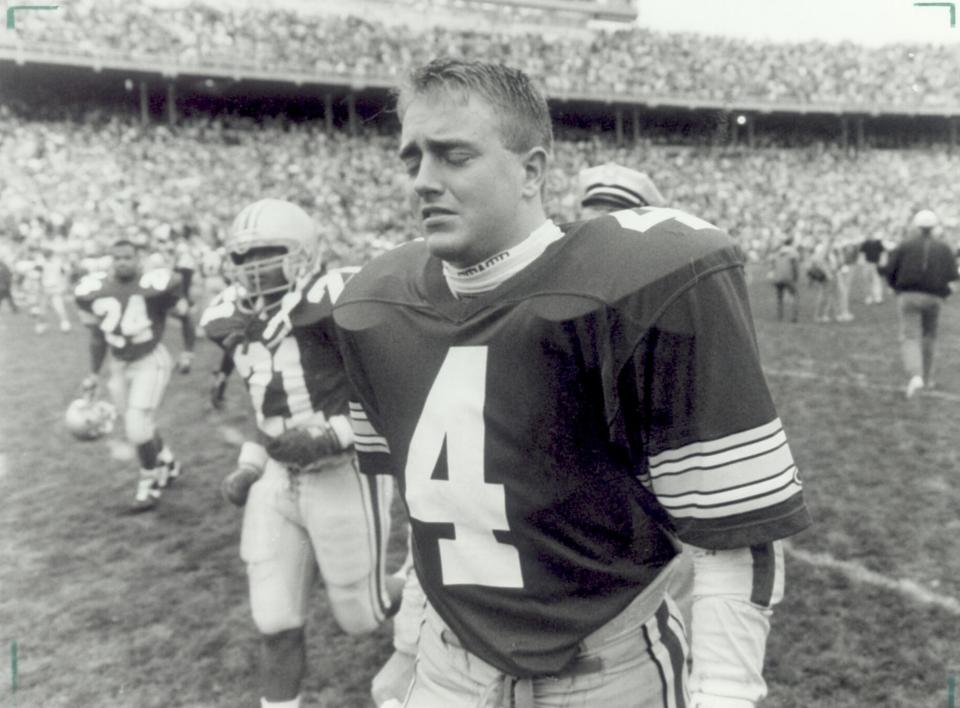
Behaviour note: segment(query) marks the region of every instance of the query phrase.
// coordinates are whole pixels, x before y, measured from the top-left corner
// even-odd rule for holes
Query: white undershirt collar
[[[474,296],[492,290],[525,268],[542,254],[549,245],[562,237],[563,233],[555,223],[548,219],[519,244],[498,253],[477,264],[459,269],[443,261],[443,274],[449,288],[456,297]]]

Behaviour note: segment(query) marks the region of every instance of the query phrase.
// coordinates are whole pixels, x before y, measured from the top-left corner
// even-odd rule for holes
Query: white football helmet
[[[293,203],[277,199],[263,199],[245,207],[235,219],[224,243],[228,259],[226,266],[230,278],[245,290],[246,302],[238,302],[239,307],[252,311],[264,310],[278,304],[283,294],[292,290],[300,279],[319,268],[319,237],[316,224],[304,210]],[[247,252],[259,248],[284,248],[285,252],[261,258],[245,259]]]
[[[65,423],[67,428],[74,437],[80,440],[93,440],[111,432],[117,417],[117,411],[113,404],[104,400],[93,400],[87,396],[75,400],[70,404],[65,414]]]

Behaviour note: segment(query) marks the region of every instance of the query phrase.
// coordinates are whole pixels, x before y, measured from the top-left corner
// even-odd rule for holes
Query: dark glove
[[[225,499],[236,506],[241,507],[245,505],[251,486],[262,476],[262,470],[248,464],[241,463],[237,468],[223,479],[221,485],[221,493]]]
[[[324,425],[310,430],[300,429],[291,429],[272,439],[265,446],[270,457],[279,462],[299,468],[308,467],[322,458],[342,452],[344,448],[334,430],[328,423]]]

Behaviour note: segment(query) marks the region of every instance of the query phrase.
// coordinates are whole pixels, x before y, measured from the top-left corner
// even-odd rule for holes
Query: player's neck
[[[542,254],[550,244],[562,237],[562,232],[551,220],[545,220],[522,241],[489,257],[481,262],[465,268],[458,268],[445,262],[443,264],[443,275],[452,293],[459,298],[475,296],[492,290],[525,268]]]

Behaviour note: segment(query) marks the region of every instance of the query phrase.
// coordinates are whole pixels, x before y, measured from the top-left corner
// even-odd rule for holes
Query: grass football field
[[[213,412],[206,400],[207,377],[219,357],[213,346],[201,342],[193,373],[174,377],[159,417],[161,431],[185,464],[185,476],[165,494],[157,511],[134,517],[122,513],[134,493],[136,462],[118,459],[118,446],[107,441],[76,443],[63,427],[62,416],[88,366],[86,331],[34,333],[29,318],[0,313],[0,707],[244,708],[256,706],[256,636],[248,612],[244,568],[238,556],[240,512],[221,500],[217,485],[236,457],[236,433],[247,426],[247,404],[240,380],[232,379],[224,412]],[[812,291],[801,289],[801,323],[775,322],[772,287],[758,276],[750,287],[759,343],[771,388],[802,474],[815,526],[789,541],[786,598],[775,613],[765,666],[770,692],[763,707],[946,706],[948,673],[960,673],[960,299],[949,303],[942,315],[936,390],[904,400],[893,300],[869,308],[862,304],[862,285],[854,282],[854,323],[812,324]],[[390,653],[390,627],[358,640],[336,629],[319,588],[308,625],[308,669],[303,708],[368,708],[368,681]],[[391,568],[401,563],[403,539],[399,531],[391,544]],[[179,328],[172,322],[167,336],[171,351],[179,351]]]

